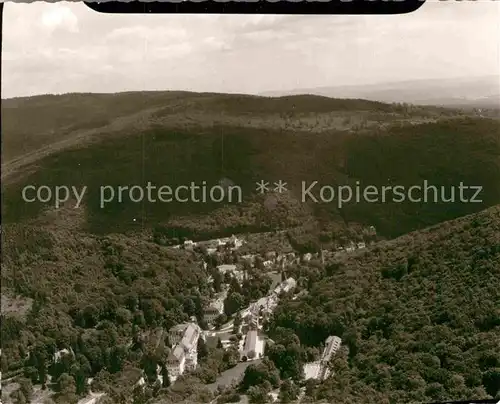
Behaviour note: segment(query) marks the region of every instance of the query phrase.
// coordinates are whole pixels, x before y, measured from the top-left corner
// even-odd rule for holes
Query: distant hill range
[[[318,95],[337,98],[344,98],[363,99],[393,103],[391,102],[410,103],[420,105],[438,105],[456,107],[500,108],[500,76],[493,76],[478,77],[403,81],[368,85],[355,85],[298,89],[287,91],[267,92],[260,94],[266,96],[279,96],[305,94]]]
[[[363,100],[340,99],[311,95],[301,95],[275,98],[241,95],[163,91],[108,94],[64,94],[5,100],[2,104],[2,225],[27,222],[44,216],[50,204],[23,202],[22,191],[26,185],[89,187],[81,209],[57,210],[57,226],[75,227],[95,233],[142,232],[159,228],[158,233],[199,240],[234,234],[289,229],[311,221],[313,229],[323,228],[331,235],[332,228],[355,224],[376,227],[378,235],[391,238],[478,211],[500,203],[500,137],[498,120],[456,109],[430,106],[410,106]],[[339,208],[336,202],[319,203],[309,200],[302,201],[301,184],[319,181],[315,193],[323,186],[371,186],[399,185],[405,187],[421,184],[424,179],[430,184],[449,188],[462,182],[483,187],[482,203],[414,203],[354,201]],[[231,182],[242,187],[244,195],[243,203],[136,203],[129,198],[100,207],[99,192],[101,185],[168,185],[174,187],[205,181],[208,186]],[[286,181],[288,192],[279,196],[273,195],[267,205],[264,196],[256,193],[256,181]]]

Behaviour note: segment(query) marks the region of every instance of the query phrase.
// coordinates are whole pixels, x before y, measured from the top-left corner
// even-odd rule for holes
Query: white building
[[[232,246],[233,249],[239,249],[243,244],[243,240],[238,239],[236,236],[232,235],[229,241],[229,242]]]
[[[330,373],[330,369],[328,368],[328,364],[332,356],[337,352],[341,345],[341,339],[336,336],[330,336],[325,340],[326,345],[321,357],[319,361],[308,363],[304,365],[304,377],[306,380],[311,379],[324,380],[328,377]]]
[[[53,358],[54,362],[58,362],[64,357],[62,356],[68,355],[74,357],[75,355],[72,349],[61,349],[63,350],[56,351]]]
[[[204,310],[204,319],[207,323],[211,323],[224,312],[224,301],[225,297],[221,296],[214,300],[210,302],[210,303]],[[227,295],[227,291],[225,294]]]
[[[303,369],[304,371],[304,378],[305,380],[314,379],[319,379],[321,372],[322,367],[320,361],[315,361],[317,362],[313,362],[307,363],[305,364]]]
[[[167,361],[167,368],[169,377],[173,383],[178,377],[184,373],[186,365],[186,357],[185,352],[182,346],[178,345],[170,352]]]
[[[296,282],[294,278],[289,278],[282,282],[274,289],[273,293],[277,295],[278,295],[283,292],[286,293],[292,290],[296,287]]]
[[[256,359],[257,355],[258,334],[257,330],[249,330],[245,338],[245,341],[244,346],[242,352],[242,356],[246,356],[249,359]]]
[[[232,272],[236,271],[237,266],[234,264],[225,264],[217,266],[218,271],[222,274],[224,274],[227,272],[234,273]]]
[[[169,331],[170,340],[174,345],[167,360],[167,367],[171,381],[175,381],[175,379],[186,371],[191,371],[197,368],[197,346],[198,340],[202,334],[200,327],[194,323],[188,323],[175,326]]]
[[[219,265],[217,268],[222,275],[224,275],[227,273],[229,273],[236,278],[239,282],[243,282],[243,272],[238,270],[237,271],[237,266],[233,264],[222,264],[224,265]]]
[[[326,346],[323,352],[321,359],[322,362],[325,363],[329,362],[329,361],[333,355],[337,352],[341,345],[341,340],[339,337],[335,336],[329,336],[326,340]]]
[[[254,315],[258,315],[262,309],[263,314],[268,314],[272,313],[278,304],[278,299],[276,294],[271,294],[271,295],[260,298],[257,302],[253,303],[250,307],[250,312]]]
[[[345,251],[347,252],[351,252],[355,251],[356,247],[356,246],[352,241],[347,247],[346,245]]]
[[[185,324],[179,324],[172,327],[169,331],[169,340],[172,346],[176,345],[180,342],[184,335],[184,331],[185,331],[188,325],[188,323],[183,323]]]

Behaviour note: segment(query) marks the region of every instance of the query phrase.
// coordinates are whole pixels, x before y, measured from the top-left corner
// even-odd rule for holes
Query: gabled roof
[[[169,356],[169,360],[173,360],[174,359],[178,361],[181,361],[184,357],[185,355],[183,347],[181,345],[177,345],[171,352]]]

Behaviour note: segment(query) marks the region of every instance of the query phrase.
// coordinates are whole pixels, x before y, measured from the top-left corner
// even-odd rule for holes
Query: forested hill
[[[340,404],[355,403],[398,403],[458,400],[500,397],[500,205],[480,213],[445,223],[383,243],[355,256],[330,262],[326,269],[327,277],[315,275],[316,280],[307,296],[295,301],[287,301],[276,310],[271,330],[281,327],[292,329],[304,346],[318,346],[330,334],[340,335],[348,348],[331,363],[336,374],[310,392],[313,401],[324,400]],[[294,276],[311,276],[301,269]]]
[[[479,211],[500,202],[500,136],[498,120],[471,116],[461,110],[382,103],[363,100],[346,100],[306,95],[275,98],[239,95],[171,92],[145,92],[113,94],[71,94],[7,100],[3,105],[2,219],[4,223],[24,223],[38,216],[54,203],[27,203],[22,200],[22,189],[27,185],[55,187],[65,185],[88,189],[79,210],[84,211],[82,229],[94,234],[135,233],[158,226],[168,235],[172,227],[192,239],[210,238],[233,232],[255,232],[289,228],[308,217],[329,241],[333,238],[331,230],[335,225],[355,223],[375,227],[380,235],[391,238],[444,221]],[[450,187],[463,183],[484,188],[479,203],[435,203],[393,202],[390,197],[386,202],[350,202],[338,208],[338,198],[330,203],[301,202],[301,184],[319,181],[314,193],[317,197],[322,186],[378,187],[399,185],[407,190],[413,186],[421,186],[425,179],[431,185],[445,187],[448,196]],[[149,182],[157,187],[164,185],[175,187],[204,181],[209,187],[223,183],[232,183],[243,187],[243,203],[165,203],[133,202],[127,193],[120,203],[116,199],[102,207],[99,202],[99,188],[106,184],[113,187],[138,185],[145,188]],[[262,180],[272,183],[283,179],[288,188],[279,217],[263,220],[262,203],[255,199],[256,183]]]

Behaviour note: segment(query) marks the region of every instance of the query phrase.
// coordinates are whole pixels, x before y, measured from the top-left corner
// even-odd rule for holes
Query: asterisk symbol
[[[258,182],[256,182],[256,190],[262,194],[263,194],[268,191],[269,191],[268,184],[269,186],[269,182],[266,182],[262,180]]]
[[[287,190],[286,185],[287,187],[287,183],[282,181],[283,180],[279,180],[279,181],[274,183],[275,186],[274,191],[279,193],[286,192]]]

